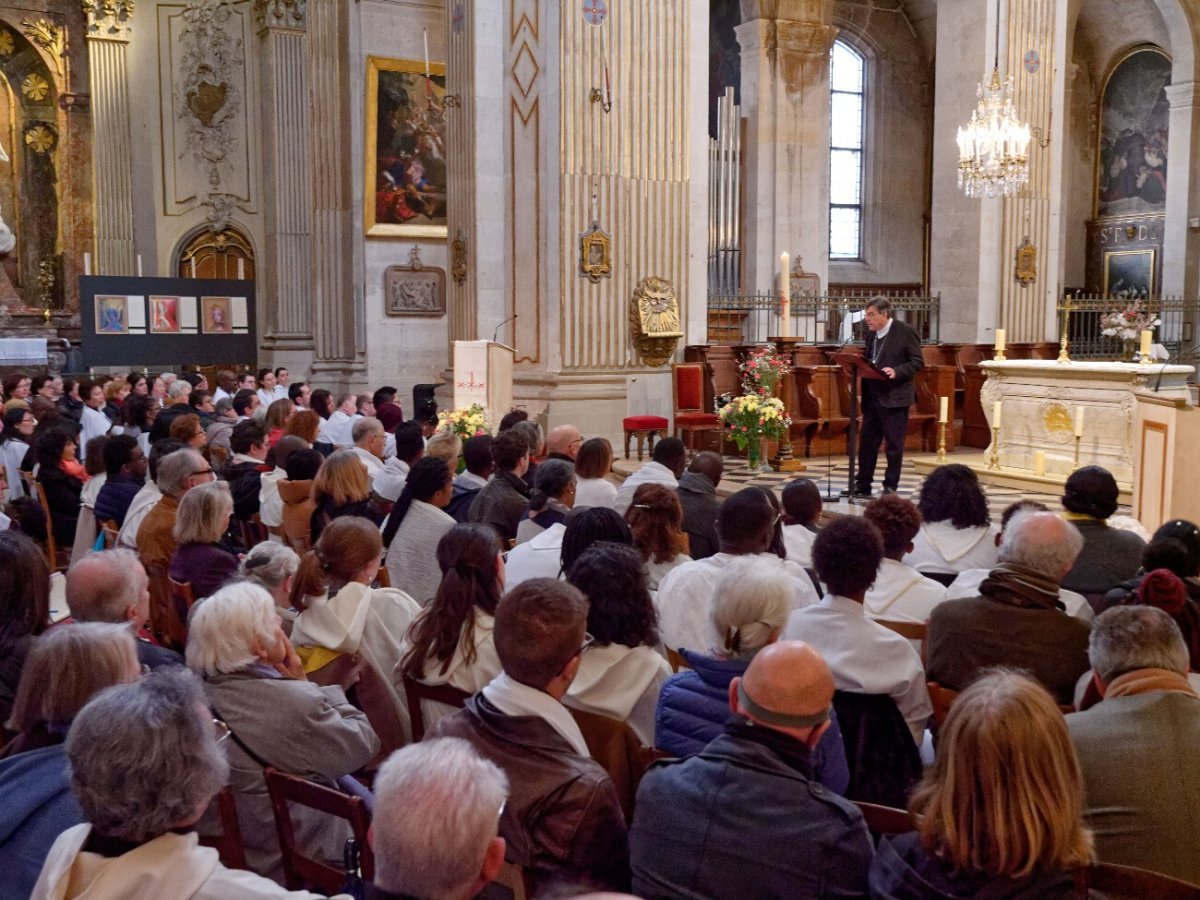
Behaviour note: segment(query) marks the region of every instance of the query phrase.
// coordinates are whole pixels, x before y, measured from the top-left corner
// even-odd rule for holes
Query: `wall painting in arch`
[[[1118,61],[1109,74],[1103,89],[1097,158],[1096,213],[1099,217],[1138,214],[1162,214],[1165,210],[1169,109],[1165,88],[1171,80],[1171,59],[1158,47],[1138,47]]]

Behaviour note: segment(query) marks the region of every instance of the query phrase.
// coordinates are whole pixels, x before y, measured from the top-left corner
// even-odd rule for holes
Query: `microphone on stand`
[[[518,314],[514,314],[500,323],[495,329],[493,337],[493,342],[497,342],[499,331],[507,324],[518,318]]]
[[[1160,389],[1162,380],[1166,367],[1171,364],[1195,357],[1200,348],[1200,343],[1169,357],[1160,365],[1153,390],[1157,393]]]

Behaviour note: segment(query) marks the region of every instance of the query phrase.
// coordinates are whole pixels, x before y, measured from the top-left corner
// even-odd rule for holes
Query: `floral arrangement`
[[[792,423],[780,399],[772,397],[765,397],[756,393],[749,393],[734,398],[719,410],[718,416],[723,427],[741,450],[754,446],[763,438],[778,439],[786,435]]]
[[[714,399],[714,412],[719,414],[723,408],[733,401],[735,395],[730,392],[724,392],[726,393],[717,394]]]
[[[739,366],[742,377],[742,389],[748,394],[756,394],[764,396],[770,396],[783,377],[792,369],[789,361],[768,348],[761,348],[751,352]]]
[[[1118,338],[1123,341],[1133,341],[1138,339],[1142,331],[1151,330],[1161,325],[1161,320],[1154,314],[1143,309],[1141,301],[1136,301],[1124,309],[1111,311],[1100,316],[1101,335]]]
[[[474,403],[472,406],[449,411],[438,412],[438,424],[439,430],[453,433],[465,440],[479,435],[488,434],[489,430],[486,412],[483,406]]]

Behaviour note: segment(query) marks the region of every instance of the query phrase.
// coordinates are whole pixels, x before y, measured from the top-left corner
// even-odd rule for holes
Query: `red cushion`
[[[717,427],[719,424],[719,418],[716,414],[695,412],[697,413],[677,413],[675,417],[676,426],[690,426],[697,427],[706,426]]]
[[[703,374],[701,366],[678,365],[675,370],[677,406],[681,409],[700,410],[703,406]]]
[[[669,424],[667,419],[659,416],[647,415],[639,415],[623,418],[623,429],[628,430],[661,429],[666,429]]]

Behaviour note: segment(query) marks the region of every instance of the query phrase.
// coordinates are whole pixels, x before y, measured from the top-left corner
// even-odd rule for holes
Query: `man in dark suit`
[[[885,373],[887,381],[864,379],[862,383],[862,427],[859,442],[858,469],[854,491],[856,496],[870,496],[881,441],[887,440],[887,466],[882,485],[883,493],[893,493],[898,488],[910,406],[915,402],[914,377],[924,366],[920,338],[912,327],[891,317],[891,304],[885,297],[874,297],[865,307],[865,321],[871,333],[866,340],[865,356]]]

